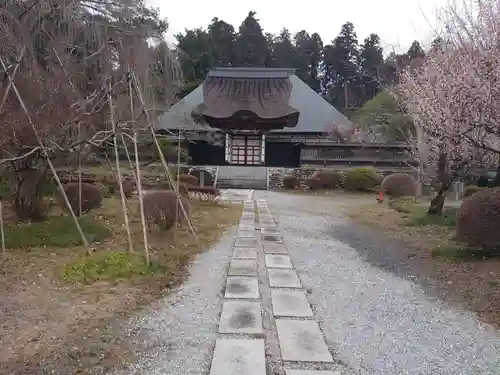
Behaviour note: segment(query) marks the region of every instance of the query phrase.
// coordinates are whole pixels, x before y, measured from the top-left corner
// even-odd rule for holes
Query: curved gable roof
[[[294,74],[290,74],[289,77],[292,87],[288,104],[300,112],[297,125],[292,128],[287,128],[280,130],[271,130],[272,133],[286,132],[301,133],[312,133],[331,132],[334,126],[338,128],[342,134],[349,134],[353,132],[354,124],[340,112],[313,90],[304,82]],[[159,129],[164,129],[171,130],[181,128],[188,128],[194,130],[214,130],[207,125],[195,123],[191,117],[192,110],[204,102],[203,85],[200,85],[161,116],[159,120]],[[225,70],[230,74],[230,69]],[[266,71],[264,68],[259,70]],[[236,67],[233,71],[237,71]]]

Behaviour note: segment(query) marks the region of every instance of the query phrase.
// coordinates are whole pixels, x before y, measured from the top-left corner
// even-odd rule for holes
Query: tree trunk
[[[43,191],[42,187],[45,181],[45,174],[44,169],[37,170],[36,169],[29,168],[14,172],[13,180],[15,181],[12,191],[13,191],[13,208],[19,220],[24,221],[44,221],[47,217],[47,209],[44,201],[43,200]]]
[[[443,210],[444,205],[446,196],[447,191],[448,192],[450,185],[448,184],[441,184],[440,189],[438,193],[435,197],[431,199],[430,205],[428,210],[428,214],[433,215],[441,215]]]

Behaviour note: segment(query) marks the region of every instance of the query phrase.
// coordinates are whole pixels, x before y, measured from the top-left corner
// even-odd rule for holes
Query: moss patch
[[[11,224],[6,225],[5,230],[5,239],[7,248],[55,247],[70,247],[82,245],[82,240],[72,217],[66,216],[55,216],[46,221],[42,222]],[[103,221],[97,220],[90,217],[81,217],[79,221],[82,228],[89,241],[98,241],[110,236],[111,232]]]

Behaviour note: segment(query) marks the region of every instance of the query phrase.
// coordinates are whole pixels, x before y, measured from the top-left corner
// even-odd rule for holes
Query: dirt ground
[[[16,249],[8,251],[4,271],[0,278],[0,318],[0,374],[104,374],[111,368],[116,369],[126,359],[128,363],[135,350],[121,340],[122,320],[164,295],[185,277],[188,263],[191,256],[208,248],[226,229],[237,221],[241,208],[237,206],[213,205],[193,202],[193,223],[198,233],[198,241],[184,229],[178,230],[175,236],[171,233],[153,235],[150,239],[152,257],[166,251],[172,254],[179,253],[178,261],[171,265],[171,272],[132,278],[127,280],[98,281],[89,285],[75,285],[62,282],[60,276],[61,266],[78,258],[84,252],[84,248],[50,248]],[[99,249],[125,249],[126,238],[119,212],[117,198],[106,201],[103,208],[93,212],[96,218],[105,220],[112,227],[113,236],[97,245]],[[140,243],[141,234],[139,221],[135,220],[131,225],[134,242]]]
[[[383,264],[394,270],[404,270],[402,274],[411,276],[415,281],[419,282],[428,290],[432,289],[440,299],[453,303],[459,303],[469,310],[474,311],[481,320],[500,328],[500,259],[474,260],[458,262],[433,257],[432,250],[441,247],[453,245],[454,228],[434,225],[418,226],[405,226],[405,219],[407,215],[396,211],[384,204],[377,204],[372,197],[366,199],[348,200],[343,203],[339,203],[338,207],[352,220],[365,227],[365,231],[372,236],[378,236],[381,230],[388,236],[401,244],[400,246],[387,246],[383,254],[374,254],[366,251],[366,257],[377,263]]]

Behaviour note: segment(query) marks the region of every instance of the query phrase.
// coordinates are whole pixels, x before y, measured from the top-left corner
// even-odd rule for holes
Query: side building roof
[[[355,126],[351,121],[313,90],[304,82],[294,74],[289,74],[289,78],[292,86],[289,103],[292,107],[296,108],[300,113],[297,125],[292,128],[287,128],[276,130],[272,130],[271,133],[322,133],[332,131],[333,126],[336,125],[342,134],[351,134],[354,130]],[[175,130],[180,128],[192,130],[215,130],[204,124],[197,123],[192,119],[191,114],[194,109],[204,101],[203,86],[201,85],[174,105],[170,110],[166,112],[160,117],[158,129]],[[247,76],[250,69],[226,68],[227,73],[231,74],[237,78],[243,71]],[[260,72],[266,72],[268,69],[260,69]],[[273,70],[272,74],[277,74]]]

